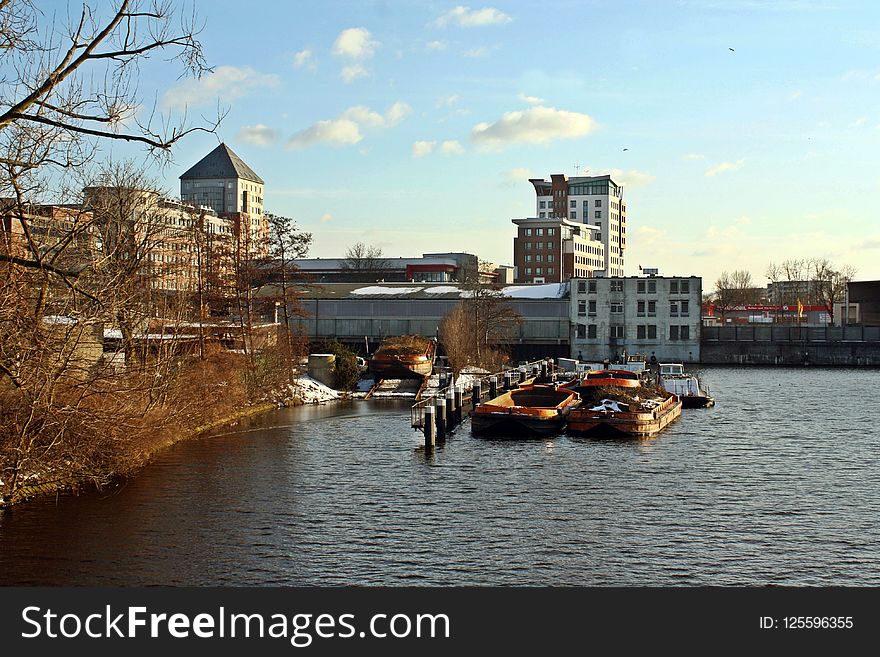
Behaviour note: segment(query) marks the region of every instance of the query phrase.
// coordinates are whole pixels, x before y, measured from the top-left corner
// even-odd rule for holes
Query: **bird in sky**
[[[628,151],[628,148],[624,148],[621,150],[625,151]]]
[[[729,47],[728,49],[732,52],[736,52],[735,51],[734,49]]]

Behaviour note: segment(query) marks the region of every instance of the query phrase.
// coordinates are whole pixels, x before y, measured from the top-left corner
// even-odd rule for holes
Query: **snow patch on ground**
[[[301,401],[305,404],[318,404],[339,399],[341,394],[329,387],[307,375],[305,375],[295,380],[290,386],[291,396]]]

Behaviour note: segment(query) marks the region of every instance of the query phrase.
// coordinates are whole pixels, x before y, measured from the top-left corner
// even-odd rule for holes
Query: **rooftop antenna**
[[[580,174],[579,173],[581,166],[576,162],[574,165],[575,174],[576,176]]]

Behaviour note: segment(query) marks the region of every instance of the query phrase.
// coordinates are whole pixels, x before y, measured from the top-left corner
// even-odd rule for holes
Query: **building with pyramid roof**
[[[236,154],[226,144],[222,143],[180,176],[180,196],[182,200],[198,206],[209,207],[219,214],[244,213],[260,218],[263,213],[263,191],[264,181]]]

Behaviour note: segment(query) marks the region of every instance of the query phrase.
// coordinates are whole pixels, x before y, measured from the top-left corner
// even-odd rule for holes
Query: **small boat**
[[[509,437],[527,435],[552,435],[562,431],[569,413],[579,402],[578,394],[574,391],[563,387],[529,384],[504,393],[493,399],[478,405],[471,414],[471,430],[474,435]]]
[[[659,367],[658,383],[662,385],[667,391],[680,397],[684,408],[705,407],[715,406],[715,399],[710,395],[708,390],[696,376],[686,373],[681,363],[661,363]]]
[[[569,433],[583,434],[642,437],[657,434],[681,414],[682,403],[679,397],[660,388],[644,385],[638,373],[624,370],[598,370],[590,372],[578,383],[570,387],[581,397],[581,404],[569,414],[567,429]]]
[[[385,339],[371,357],[369,363],[369,369],[376,379],[403,379],[427,377],[432,373],[436,350],[436,341],[422,336],[402,336]]]

